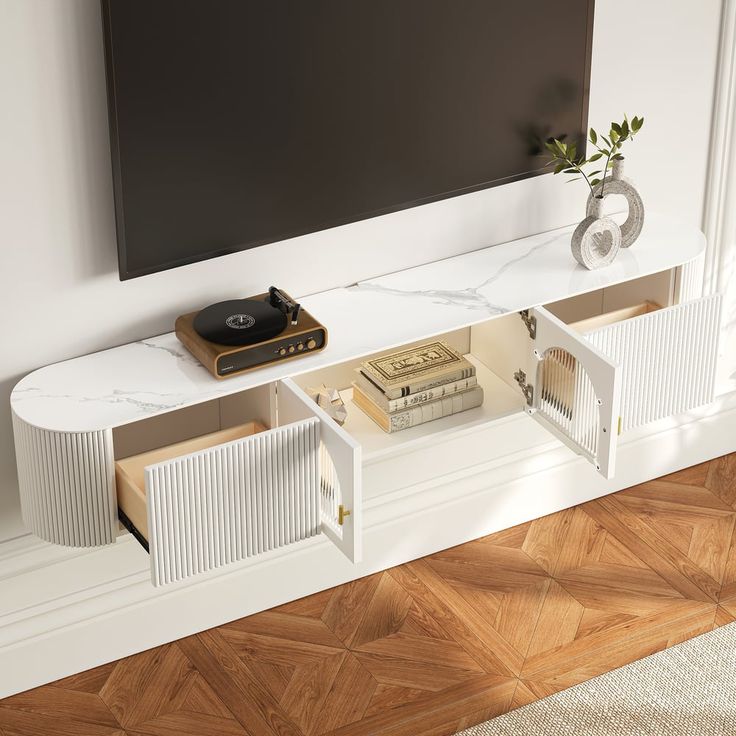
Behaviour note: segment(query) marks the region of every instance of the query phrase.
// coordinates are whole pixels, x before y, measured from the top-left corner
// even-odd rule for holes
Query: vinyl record
[[[203,338],[211,342],[223,345],[249,345],[273,338],[283,332],[287,324],[287,316],[279,309],[264,301],[248,299],[239,299],[220,302],[206,307],[197,314],[193,322],[194,329]]]

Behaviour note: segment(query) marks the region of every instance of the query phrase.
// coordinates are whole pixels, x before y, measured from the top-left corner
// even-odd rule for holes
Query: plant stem
[[[574,168],[585,180],[587,185],[588,185],[592,195],[594,196],[594,192],[589,179],[585,172],[581,169],[579,165],[569,159],[570,158],[565,157],[565,161],[570,168]]]
[[[608,175],[608,171],[609,163],[614,151],[614,145],[612,145],[609,150],[609,153],[606,160],[606,164],[603,172],[603,176],[601,180],[601,190],[600,195],[602,199],[604,197],[606,176]]]

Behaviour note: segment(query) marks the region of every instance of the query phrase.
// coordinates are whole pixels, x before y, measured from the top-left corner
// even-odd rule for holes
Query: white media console
[[[59,545],[90,547],[113,544],[121,533],[117,505],[125,509],[126,524],[149,546],[153,584],[167,584],[227,566],[245,566],[279,548],[312,544],[311,537],[323,534],[353,563],[360,563],[365,503],[377,507],[409,492],[425,492],[428,504],[437,488],[479,476],[502,446],[505,457],[526,449],[523,434],[507,430],[509,417],[525,413],[590,463],[589,474],[615,477],[617,444],[626,433],[650,422],[689,411],[713,400],[720,311],[720,295],[702,295],[703,236],[698,230],[652,215],[638,241],[605,270],[587,271],[575,263],[569,251],[571,228],[563,228],[299,299],[329,329],[329,344],[323,352],[217,382],[170,333],[38,369],[18,383],[11,397],[23,517],[35,535]],[[486,396],[482,407],[394,434],[385,434],[351,402],[350,387],[353,370],[363,358],[440,336],[473,360]],[[340,428],[307,396],[304,388],[322,383],[339,387],[348,407],[348,421]],[[439,536],[435,543],[409,544],[392,558],[394,564],[444,546]],[[540,515],[580,502],[580,492],[540,504]],[[522,508],[505,516],[508,525],[534,518],[534,510]],[[454,538],[473,538],[471,524]],[[590,498],[600,494],[591,483]]]

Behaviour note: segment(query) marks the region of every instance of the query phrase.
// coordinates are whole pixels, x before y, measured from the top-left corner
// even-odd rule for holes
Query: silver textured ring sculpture
[[[616,194],[623,195],[626,199],[628,207],[628,213],[626,221],[620,226],[621,236],[621,247],[626,248],[630,247],[640,234],[644,223],[644,209],[641,197],[631,181],[623,176],[623,159],[614,160],[611,172],[611,176],[607,177],[596,186],[588,198],[586,213],[588,217],[592,216],[596,206],[595,201],[603,202],[609,195]],[[602,200],[599,195],[601,191],[606,191]],[[601,211],[599,206],[597,211]]]
[[[622,232],[618,224],[610,218],[602,216],[603,198],[595,197],[592,204],[588,206],[588,215],[576,228],[572,236],[571,247],[573,255],[579,263],[590,270],[600,268],[608,265],[615,259],[622,242]]]

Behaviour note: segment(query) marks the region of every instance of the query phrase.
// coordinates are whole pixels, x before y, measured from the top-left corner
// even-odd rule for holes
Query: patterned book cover
[[[396,398],[475,375],[475,368],[467,359],[443,342],[439,341],[400,351],[378,358],[363,362],[360,367],[360,372],[390,398]]]

